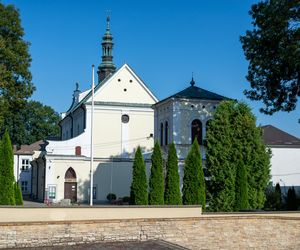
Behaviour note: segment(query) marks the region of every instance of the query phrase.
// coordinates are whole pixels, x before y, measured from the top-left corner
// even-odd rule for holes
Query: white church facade
[[[98,83],[94,89],[93,144],[94,163],[93,168],[93,200],[98,201],[105,201],[108,193],[115,193],[119,197],[128,196],[131,182],[131,170],[135,149],[140,146],[146,159],[151,152],[153,145],[154,123],[154,112],[151,106],[158,101],[145,84],[126,63],[116,70],[112,60],[112,53],[113,45],[108,18],[106,31],[102,44],[102,62],[98,68]],[[40,200],[44,200],[52,202],[58,202],[63,199],[69,199],[74,202],[89,201],[90,183],[90,161],[92,93],[91,89],[81,92],[77,83],[73,96],[73,101],[69,110],[62,115],[62,119],[59,124],[61,128],[61,141],[47,141],[46,151],[39,157],[32,161],[33,170],[38,169],[42,174],[40,182],[44,181],[43,192],[37,193],[33,192],[33,196]]]

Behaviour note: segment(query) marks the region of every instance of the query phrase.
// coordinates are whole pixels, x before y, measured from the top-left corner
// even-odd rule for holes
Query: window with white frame
[[[22,163],[21,170],[24,171],[28,171],[29,169],[29,164],[30,166],[29,159],[22,159]]]
[[[55,199],[56,197],[56,185],[49,185],[48,188],[48,195],[49,199]]]
[[[22,192],[27,192],[28,190],[28,181],[22,181],[21,184],[21,188]]]

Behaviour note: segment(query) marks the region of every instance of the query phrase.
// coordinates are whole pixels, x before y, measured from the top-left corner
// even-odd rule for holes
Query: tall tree
[[[31,81],[32,77],[29,70],[31,61],[31,58],[29,52],[29,43],[23,40],[24,32],[23,28],[21,26],[21,22],[18,10],[12,5],[5,6],[4,4],[0,3],[0,101],[2,105],[0,112],[3,112],[0,116],[3,120],[1,130],[2,134],[7,128],[15,143],[12,131],[17,131],[16,126],[18,126],[19,122],[15,120],[16,118],[15,114],[19,112],[24,106],[25,102],[32,94],[34,90],[34,87]]]
[[[183,184],[182,192],[183,194],[182,201],[183,199],[183,204],[188,205],[192,205],[201,204],[204,210],[205,209],[206,203],[205,185],[203,168],[202,167],[202,159],[197,139],[195,139],[185,161],[184,171]]]
[[[174,142],[173,142],[169,145],[168,152],[168,157],[166,167],[166,174],[165,189],[164,198],[165,204],[170,205],[181,205],[182,203],[180,188],[180,179],[178,171],[178,159]]]
[[[35,101],[30,101],[26,103],[25,107],[20,114],[22,118],[22,122],[24,125],[24,131],[18,131],[18,134],[23,137],[23,144],[30,144],[39,140],[44,139],[50,136],[59,136],[60,130],[58,124],[60,117],[58,113],[53,110],[50,106],[44,105],[42,103]]]
[[[270,153],[263,143],[261,129],[256,126],[256,120],[249,107],[245,104],[232,101],[227,101],[221,103],[217,108],[206,135],[207,141],[206,155],[207,161],[207,167],[210,177],[209,193],[211,197],[210,203],[210,209],[217,211],[233,211],[236,201],[236,186],[237,170],[239,165],[244,165],[247,173],[248,191],[248,196],[249,208],[254,209],[263,208],[265,200],[265,190],[270,178],[269,174],[270,168]]]
[[[163,162],[161,150],[159,143],[156,140],[154,147],[153,153],[151,159],[152,164],[151,167],[151,172],[149,182],[149,204],[152,205],[163,205],[164,203],[164,181],[163,166]]]
[[[1,188],[0,197],[0,205],[15,205],[15,191],[14,186],[15,180],[14,182],[13,161],[13,156],[12,145],[9,136],[8,132],[6,131],[3,136],[1,143],[0,152],[0,190]]]
[[[260,111],[267,114],[271,114],[278,111],[291,111],[295,109],[300,93],[300,25],[300,5],[299,0],[266,0],[253,5],[249,13],[252,16],[254,28],[252,31],[246,31],[246,36],[241,36],[241,40],[246,58],[249,62],[247,79],[250,83],[251,89],[244,92],[249,99],[256,100],[262,100],[265,105]]]
[[[147,182],[146,169],[141,149],[139,146],[136,151],[133,166],[132,177],[132,181],[130,191],[130,203],[133,205],[147,205],[148,203],[148,187]]]
[[[236,188],[236,192],[235,199],[236,197],[235,210],[237,211],[245,209],[248,209],[249,205],[248,192],[248,182],[247,180],[248,176],[247,175],[246,168],[242,162],[239,166],[237,166],[236,185],[235,190]]]

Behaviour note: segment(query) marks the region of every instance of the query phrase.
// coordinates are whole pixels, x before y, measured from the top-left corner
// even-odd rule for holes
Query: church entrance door
[[[76,174],[73,168],[70,167],[66,172],[65,176],[64,191],[64,199],[70,199],[72,203],[77,201],[77,187]]]

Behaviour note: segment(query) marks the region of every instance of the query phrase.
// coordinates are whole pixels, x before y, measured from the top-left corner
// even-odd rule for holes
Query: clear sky
[[[280,112],[272,116],[265,115],[258,112],[263,103],[249,101],[243,94],[243,90],[249,86],[245,78],[248,64],[245,59],[239,38],[247,29],[251,29],[251,19],[248,12],[252,4],[258,2],[253,0],[217,0],[213,1],[195,0],[156,0],[146,1],[97,0],[45,0],[41,1],[31,0],[3,0],[4,4],[12,3],[20,10],[22,22],[26,34],[25,39],[31,43],[30,52],[33,59],[31,69],[33,76],[33,81],[37,89],[31,98],[53,107],[57,112],[65,112],[71,104],[75,83],[79,82],[81,91],[89,88],[91,84],[91,64],[99,65],[101,58],[101,38],[105,31],[107,9],[111,11],[111,28],[115,44],[113,53],[116,66],[120,67],[125,62],[129,64],[158,98],[162,99],[188,86],[193,72],[197,86],[231,98],[246,101],[253,109],[259,124],[263,125],[271,124],[300,138],[300,125],[297,121],[300,117],[300,102],[296,111],[289,113]]]

